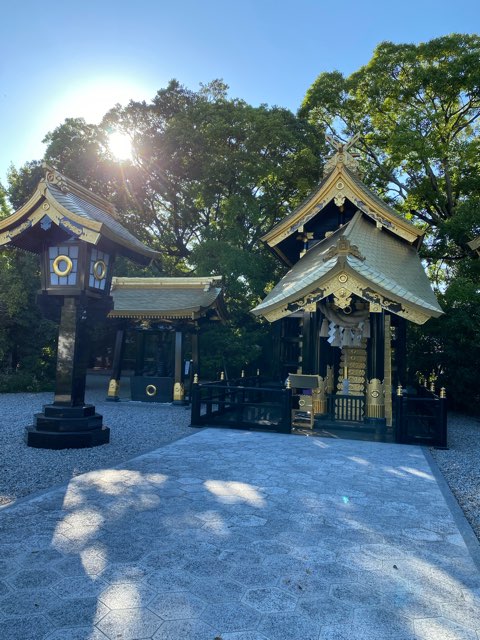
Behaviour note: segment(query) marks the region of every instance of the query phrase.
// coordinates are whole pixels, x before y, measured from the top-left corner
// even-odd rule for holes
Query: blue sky
[[[131,98],[148,100],[173,77],[192,89],[215,78],[222,78],[230,87],[230,95],[257,104],[281,105],[296,111],[308,88],[320,72],[338,69],[347,74],[368,62],[376,45],[385,40],[396,42],[419,42],[452,32],[480,33],[478,1],[406,0],[394,3],[371,0],[350,0],[325,2],[321,0],[198,0],[84,0],[80,3],[63,0],[19,1],[3,3],[1,11],[2,27],[0,39],[0,181],[4,183],[9,163],[20,166],[27,161],[41,158],[44,147],[41,142],[46,133],[69,117],[80,116],[91,122],[98,122],[106,111],[117,102],[124,104]]]

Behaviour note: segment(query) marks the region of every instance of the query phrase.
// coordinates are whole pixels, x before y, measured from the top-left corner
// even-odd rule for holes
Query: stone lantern
[[[55,449],[89,447],[109,442],[110,429],[103,425],[103,417],[95,412],[95,407],[85,403],[85,386],[88,352],[86,329],[90,321],[96,316],[105,316],[111,306],[110,288],[113,266],[116,255],[123,255],[141,264],[147,265],[159,254],[143,244],[121,225],[115,208],[107,201],[47,166],[45,176],[28,202],[11,216],[0,222],[0,246],[15,247],[41,255],[41,290],[37,299],[44,314],[51,319],[60,320],[54,403],[43,407],[43,412],[35,415],[34,424],[26,428],[26,441],[29,446]]]

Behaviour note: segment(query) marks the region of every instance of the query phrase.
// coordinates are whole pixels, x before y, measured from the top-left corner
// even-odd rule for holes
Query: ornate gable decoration
[[[350,141],[343,143],[337,140],[330,135],[326,135],[326,139],[335,150],[334,154],[330,156],[325,164],[324,175],[330,174],[335,168],[345,166],[353,172],[359,175],[359,164],[357,159],[359,155],[357,152],[348,152],[360,138],[360,134],[356,134]]]

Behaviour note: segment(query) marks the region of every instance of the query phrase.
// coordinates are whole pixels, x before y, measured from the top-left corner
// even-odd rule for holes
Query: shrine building
[[[282,379],[298,379],[297,386],[306,385],[308,375],[316,376],[314,410],[317,418],[334,414],[337,418],[388,426],[392,425],[392,390],[399,385],[406,386],[406,322],[421,324],[443,313],[432,290],[418,253],[424,233],[405,219],[362,182],[356,157],[351,149],[355,139],[346,144],[334,143],[335,152],[326,163],[324,176],[319,185],[296,209],[261,238],[289,270],[253,312],[273,323],[278,335],[278,355]],[[356,404],[341,401],[357,398]]]

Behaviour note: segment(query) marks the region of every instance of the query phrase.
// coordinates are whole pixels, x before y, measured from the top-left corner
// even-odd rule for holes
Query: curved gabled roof
[[[393,233],[411,244],[420,245],[424,232],[400,216],[398,212],[382,200],[363,183],[353,169],[354,164],[350,155],[345,152],[334,154],[328,165],[330,170],[321,181],[316,189],[292,212],[265,234],[261,239],[275,250],[276,246],[288,237],[297,231],[318,214],[333,200],[339,203],[347,199],[358,209],[362,211],[379,225],[389,229]]]
[[[45,178],[41,180],[35,192],[26,204],[13,214],[0,222],[0,245],[12,245],[36,253],[41,252],[44,242],[41,229],[53,223],[69,235],[95,245],[105,239],[114,244],[117,252],[142,264],[147,264],[160,254],[142,243],[119,222],[119,216],[112,204],[47,166]],[[28,230],[40,223],[40,229],[35,234]]]
[[[256,315],[262,315],[270,321],[280,318],[340,291],[356,295],[410,320],[421,324],[431,317],[437,317],[443,313],[432,290],[416,249],[393,234],[374,225],[363,212],[358,211],[352,220],[326,239],[313,247],[302,257],[252,312]]]

